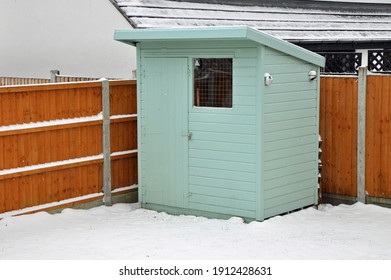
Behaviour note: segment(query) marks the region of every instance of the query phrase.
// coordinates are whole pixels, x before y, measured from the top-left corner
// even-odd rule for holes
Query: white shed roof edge
[[[148,41],[164,41],[181,40],[185,41],[198,40],[224,40],[245,39],[253,41],[266,46],[288,54],[321,67],[324,67],[325,61],[324,57],[288,42],[255,29],[247,26],[239,26],[237,27],[203,27],[181,28],[126,29],[116,30],[114,34],[114,39],[131,45],[135,45],[139,42]]]

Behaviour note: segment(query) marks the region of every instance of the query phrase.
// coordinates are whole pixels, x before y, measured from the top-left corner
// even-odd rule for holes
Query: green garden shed
[[[246,220],[259,220],[307,206],[317,204],[318,190],[318,129],[319,107],[319,70],[325,65],[323,57],[249,27],[210,27],[200,28],[145,29],[116,30],[114,39],[137,47],[139,191],[139,200],[144,208],[176,214],[187,214],[221,218],[236,216],[242,217]]]

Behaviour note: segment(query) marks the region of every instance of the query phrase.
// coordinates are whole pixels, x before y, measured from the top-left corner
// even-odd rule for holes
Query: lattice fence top
[[[378,72],[391,72],[391,50],[371,50],[369,51],[368,52],[368,69],[369,71]]]
[[[326,63],[325,67],[320,70],[325,74],[356,74],[358,71],[358,67],[361,66],[362,58],[362,53],[348,52],[328,53],[318,53],[326,58]]]

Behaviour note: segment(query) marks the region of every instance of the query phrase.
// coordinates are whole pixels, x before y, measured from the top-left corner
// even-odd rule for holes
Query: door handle
[[[182,133],[183,138],[184,137],[187,137],[189,141],[192,139],[193,133],[191,132],[185,132],[187,133]]]

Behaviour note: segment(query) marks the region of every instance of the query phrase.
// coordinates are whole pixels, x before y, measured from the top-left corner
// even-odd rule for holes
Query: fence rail
[[[103,160],[102,129],[103,122],[102,113],[102,82],[84,82],[76,83],[5,87],[0,88],[0,170],[0,213],[67,199],[90,194],[102,192],[102,164]],[[110,121],[112,190],[137,184],[137,150],[136,81],[110,81]]]
[[[320,124],[320,133],[323,140],[322,167],[322,189],[324,197],[331,196],[353,201],[357,200],[358,192],[357,177],[365,175],[364,195],[367,201],[372,201],[384,204],[391,205],[391,164],[389,160],[391,156],[391,126],[390,122],[391,116],[391,75],[367,75],[366,80],[366,97],[364,101],[366,105],[365,112],[358,112],[358,77],[339,77],[327,76],[321,77]],[[365,132],[365,152],[362,159],[365,164],[365,174],[361,174],[357,167],[357,155],[361,152],[357,146],[358,136],[358,113],[363,114],[366,121]]]

